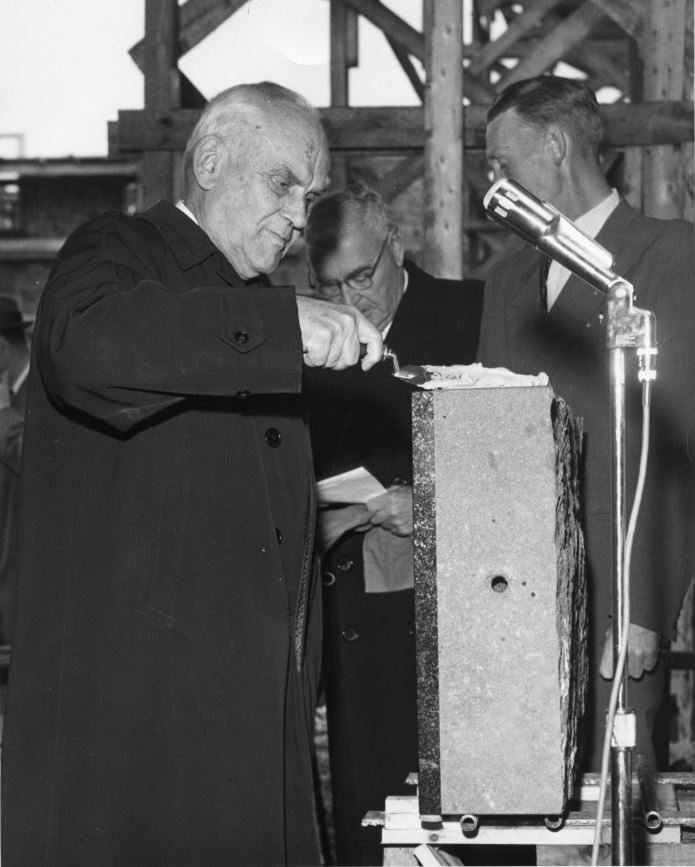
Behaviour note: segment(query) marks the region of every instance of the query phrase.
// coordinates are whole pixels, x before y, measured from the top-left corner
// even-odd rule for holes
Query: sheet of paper
[[[366,503],[372,497],[384,493],[386,489],[365,467],[360,467],[328,478],[317,483],[318,505]]]

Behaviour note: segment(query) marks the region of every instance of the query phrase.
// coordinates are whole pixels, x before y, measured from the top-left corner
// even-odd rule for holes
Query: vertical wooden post
[[[178,0],[145,0],[144,87],[144,108],[148,115],[157,122],[165,122],[174,108],[180,107],[179,74],[177,64],[179,49]],[[145,151],[143,155],[143,206],[148,207],[163,199],[173,199],[181,194],[180,170],[181,155],[174,151]]]
[[[330,7],[330,99],[331,105],[345,107],[349,105],[349,69],[357,64],[357,14],[340,0],[331,0]],[[331,187],[337,189],[345,187],[348,180],[348,157],[333,155],[331,162]]]
[[[685,53],[686,10],[689,5],[692,18],[692,4],[685,0],[653,0],[645,6],[645,26],[641,45],[644,62],[644,100],[680,100],[687,97],[685,90]],[[643,212],[649,216],[668,218],[683,216],[686,210],[685,155],[682,149],[669,145],[645,147],[643,183]]]
[[[425,269],[439,278],[461,279],[463,266],[463,62],[462,3],[458,0],[424,0],[423,21],[426,43],[425,128],[425,159],[424,232],[425,244],[423,263]]]

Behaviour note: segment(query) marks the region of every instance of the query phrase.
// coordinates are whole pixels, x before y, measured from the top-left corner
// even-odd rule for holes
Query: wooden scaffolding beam
[[[424,110],[425,162],[424,227],[425,239],[423,265],[427,272],[442,278],[461,279],[463,275],[463,126],[463,28],[462,5],[460,0],[425,0],[423,22],[427,44],[425,102]]]

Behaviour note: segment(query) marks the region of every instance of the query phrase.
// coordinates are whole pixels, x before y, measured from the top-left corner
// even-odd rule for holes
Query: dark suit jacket
[[[410,399],[412,388],[402,381],[392,378],[391,362],[385,361],[366,374],[357,369],[336,373],[314,369],[304,370],[304,387],[309,413],[316,477],[320,479],[364,463],[386,486],[396,477],[412,482],[412,466]],[[474,360],[479,333],[483,283],[473,280],[455,281],[434,278],[407,260],[405,266],[409,276],[407,290],[398,308],[385,342],[396,354],[402,364],[425,364],[444,365],[470,363]]]
[[[684,590],[693,573],[694,507],[695,480],[688,442],[693,433],[694,409],[695,355],[692,346],[695,323],[693,225],[682,221],[666,221],[644,218],[622,200],[595,239],[615,256],[614,272],[634,284],[636,306],[656,312],[659,351],[653,397],[649,472],[632,560],[631,621],[672,638]],[[488,366],[502,365],[522,374],[546,371],[555,390],[585,422],[582,490],[590,584],[590,607],[596,642],[604,633],[611,605],[611,547],[612,509],[609,356],[605,344],[605,305],[603,295],[572,275],[548,315],[541,313],[538,291],[541,254],[528,246],[490,271],[486,285],[479,357]],[[632,500],[640,447],[641,406],[634,351],[628,354],[628,386],[627,454],[628,504]]]
[[[386,795],[413,792],[403,785],[408,773],[417,769],[417,723],[414,591],[365,594],[363,584],[362,533],[347,533],[325,556],[322,568],[324,579],[324,679],[327,702],[337,856],[340,864],[372,864],[381,862],[379,839],[372,829],[360,832],[360,822],[367,810],[382,809]],[[388,360],[365,374],[358,369],[330,375],[323,371],[305,370],[305,386],[318,479],[364,464],[387,488],[397,479],[412,484],[411,386],[392,377]],[[481,282],[436,280],[411,263],[406,263],[410,281],[385,341],[402,363],[447,365],[474,361],[482,300]]]

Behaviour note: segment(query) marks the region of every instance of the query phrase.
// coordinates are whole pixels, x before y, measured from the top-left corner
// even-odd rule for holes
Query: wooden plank
[[[423,0],[423,27],[427,36],[427,80],[424,111],[425,143],[424,246],[423,266],[426,271],[440,278],[461,279],[463,274],[462,224],[463,220],[462,192],[463,188],[463,14],[461,0]]]
[[[385,846],[383,850],[383,864],[387,867],[411,867],[411,865],[420,865],[414,854],[414,847],[407,847]]]
[[[614,86],[624,94],[627,89],[626,60],[613,59],[602,46],[597,47],[596,43],[588,42],[568,51],[565,58],[566,62],[587,73],[589,77],[588,84],[595,90],[605,86]]]
[[[587,0],[562,22],[530,52],[498,83],[498,90],[503,89],[508,84],[543,73],[564,57],[568,50],[587,38],[595,25],[604,17],[602,12]]]
[[[319,110],[333,151],[341,151],[394,153],[421,152],[424,146],[424,115],[421,106],[394,107],[325,108]],[[604,123],[604,146],[611,147],[693,142],[692,101],[663,101],[634,104],[619,103],[601,106]],[[198,110],[183,109],[174,111],[166,121],[152,121],[143,111],[127,110],[119,111],[117,128],[114,133],[114,154],[126,155],[149,150],[182,150],[199,115]],[[464,141],[466,147],[481,150],[485,145],[485,122],[488,106],[475,104],[466,107]]]
[[[695,844],[665,843],[655,843],[651,844],[634,844],[634,859],[632,863],[646,865],[695,865]],[[536,853],[536,865],[546,865],[550,867],[557,865],[586,865],[591,863],[591,846],[557,846],[537,846]],[[598,864],[603,865],[608,865],[612,863],[610,845],[602,844],[600,848]]]
[[[0,238],[0,262],[17,261],[37,261],[52,260],[64,243],[65,238]]]
[[[640,46],[644,58],[648,58],[644,65],[644,98],[649,99],[682,98],[684,94],[686,0],[654,0],[647,6],[645,31]],[[649,216],[663,218],[681,217],[685,214],[689,167],[685,160],[692,155],[679,153],[671,145],[654,148],[647,148],[644,155],[643,174],[643,212]]]
[[[541,26],[545,15],[562,1],[560,0],[533,0],[533,2],[526,4],[523,13],[495,40],[488,43],[479,50],[467,68],[469,73],[477,74],[486,70],[498,59],[509,56],[508,52],[521,38]]]
[[[142,181],[142,204],[144,209],[148,208],[162,200],[175,201],[182,197],[182,193],[180,177],[181,153],[168,151],[154,151],[143,154]]]
[[[145,33],[144,96],[145,111],[155,118],[167,117],[172,109],[180,107],[180,97],[177,65],[178,55],[178,0],[146,0],[145,9]]]
[[[244,5],[248,0],[189,0],[180,7],[180,22],[181,30],[179,43],[180,55],[184,54],[200,42],[213,30]],[[138,67],[143,71],[145,66],[145,42],[143,38],[130,49],[129,54]]]
[[[394,169],[375,184],[375,188],[387,203],[391,202],[414,182],[424,176],[424,159],[422,155],[419,154],[403,158]]]
[[[36,160],[27,159],[0,159],[0,175],[17,174],[24,178],[29,177],[68,177],[77,176],[114,177],[133,178],[137,177],[139,167],[137,161],[118,158],[56,158]]]
[[[381,30],[388,39],[400,45],[408,52],[424,63],[425,59],[425,37],[419,32],[378,0],[340,0],[347,4]]]
[[[389,39],[388,42],[402,68],[421,102],[424,102],[424,96],[425,86],[418,73],[407,52],[397,43]]]
[[[594,5],[614,21],[632,37],[639,40],[644,30],[645,18],[645,7],[644,0],[590,0]]]
[[[349,105],[348,71],[350,64],[348,59],[347,32],[347,16],[352,13],[343,3],[331,2],[330,7],[330,98],[331,106],[345,106]]]

